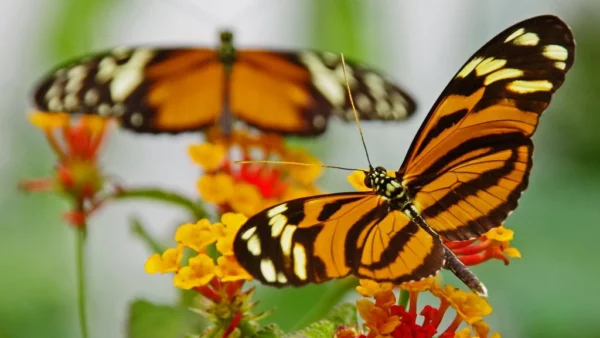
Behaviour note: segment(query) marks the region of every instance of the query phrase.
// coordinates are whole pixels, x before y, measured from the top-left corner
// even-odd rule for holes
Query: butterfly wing
[[[332,53],[311,51],[288,52],[282,51],[250,50],[239,50],[236,55],[236,62],[232,71],[231,92],[232,113],[242,120],[262,130],[301,135],[317,135],[324,132],[330,116],[336,116],[346,121],[355,121],[347,94],[340,56]],[[360,118],[364,120],[402,120],[412,115],[415,109],[414,101],[402,90],[378,72],[364,65],[351,61],[346,61],[350,85],[353,90]]]
[[[476,237],[501,224],[511,211],[516,208],[518,199],[527,186],[532,163],[533,144],[531,138],[537,126],[541,114],[547,107],[553,94],[562,84],[574,60],[574,39],[568,26],[555,16],[540,16],[523,21],[502,32],[481,48],[462,68],[451,81],[433,107],[413,142],[397,177],[403,177],[403,185],[407,187],[419,212],[436,232],[448,240],[464,240]]]
[[[430,236],[401,212],[391,211],[383,198],[371,192],[356,192],[315,196],[293,200],[269,208],[251,217],[239,230],[234,241],[234,250],[237,260],[253,277],[266,284],[278,286],[318,283],[352,274],[362,278],[399,283],[416,280],[437,274],[444,262],[443,246],[439,238]]]
[[[172,133],[197,130],[213,124],[222,110],[223,98],[223,80],[224,70],[215,50],[208,49],[180,48],[166,49],[138,48],[129,49],[117,48],[110,51],[94,55],[63,65],[43,79],[35,88],[34,97],[36,108],[42,111],[84,114],[97,114],[118,119],[124,127],[139,132],[167,132]]]

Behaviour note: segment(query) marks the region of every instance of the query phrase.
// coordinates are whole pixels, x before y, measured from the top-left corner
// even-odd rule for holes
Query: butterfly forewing
[[[317,196],[294,200],[270,208],[250,218],[239,231],[234,242],[235,255],[242,266],[257,279],[264,283],[277,286],[318,283],[352,274],[362,278],[399,283],[416,280],[434,275],[441,269],[444,259],[441,241],[431,236],[415,224],[405,214],[395,211],[390,212],[388,204],[381,197],[372,193],[346,193]]]
[[[398,173],[408,190],[418,211],[438,234],[449,240],[464,240],[476,237],[499,225],[517,205],[518,199],[527,186],[532,160],[533,145],[531,139],[541,114],[548,105],[553,94],[561,85],[574,60],[574,39],[568,26],[555,16],[541,16],[518,23],[501,33],[480,49],[461,69],[451,81],[433,107],[413,142],[404,163]]]
[[[323,133],[331,115],[350,121],[352,117],[339,56],[332,53],[312,51],[235,50],[229,44],[227,54],[220,54],[219,50],[202,48],[118,48],[65,64],[42,80],[35,88],[34,97],[36,108],[42,111],[93,114],[116,118],[127,128],[138,132],[173,133],[198,130],[216,123],[221,114],[230,114],[251,125],[265,131],[309,136]],[[348,62],[351,86],[357,90],[356,102],[364,120],[402,120],[414,113],[415,105],[411,98],[379,72],[355,62]]]

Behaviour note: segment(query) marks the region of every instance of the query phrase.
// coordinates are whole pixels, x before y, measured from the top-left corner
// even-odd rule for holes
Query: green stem
[[[408,291],[404,290],[400,290],[399,298],[398,301],[398,305],[403,306],[406,310],[407,305],[409,300],[410,294]]]
[[[295,324],[291,331],[295,331],[303,328],[315,321],[324,317],[331,309],[333,307],[339,303],[341,299],[345,296],[347,292],[355,287],[357,283],[355,278],[344,278],[337,283],[317,301],[312,311],[310,311]]]
[[[85,277],[84,252],[86,236],[86,224],[84,223],[78,231],[77,234],[76,254],[77,264],[78,294],[78,301],[79,321],[81,337],[86,338],[88,337],[87,322],[86,300]]]
[[[201,205],[182,195],[172,192],[167,192],[159,189],[147,188],[142,188],[140,189],[132,189],[120,191],[107,197],[107,199],[127,199],[142,198],[169,203],[184,208],[190,212],[196,220],[207,218],[207,214]]]
[[[141,239],[152,251],[152,252],[162,254],[166,249],[161,245],[147,232],[139,220],[133,218],[132,225],[131,229],[133,233]]]

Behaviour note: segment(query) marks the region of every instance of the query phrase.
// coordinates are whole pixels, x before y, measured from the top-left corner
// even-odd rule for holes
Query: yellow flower
[[[217,260],[218,265],[215,270],[216,275],[220,278],[222,282],[228,282],[240,280],[253,280],[252,276],[245,270],[241,266],[233,255],[228,255],[226,256],[220,256]]]
[[[183,289],[189,289],[208,284],[215,275],[215,265],[212,258],[205,254],[200,254],[195,257],[189,259],[189,266],[182,267],[177,273],[174,278],[174,285]]]
[[[517,258],[521,258],[521,254],[519,250],[517,249],[512,247],[508,247],[508,248],[503,249],[503,253],[508,256],[511,257]]]
[[[221,218],[221,223],[217,223],[213,226],[219,227],[220,231],[220,235],[217,240],[216,248],[221,254],[226,255],[233,255],[233,244],[235,236],[242,225],[247,221],[247,217],[241,214],[231,213],[224,213]]]
[[[168,248],[161,256],[157,253],[149,257],[145,264],[145,271],[150,274],[174,272],[178,270],[180,261],[182,257],[183,251],[183,246],[179,245],[175,248]]]
[[[227,153],[227,148],[221,144],[204,143],[199,145],[192,145],[188,147],[188,153],[193,162],[197,164],[207,171],[216,171],[223,161]]]
[[[400,285],[399,286],[400,289],[405,290],[411,292],[422,292],[430,290],[430,289],[436,285],[437,285],[437,281],[436,277],[429,277],[421,280],[420,281],[404,283]]]
[[[175,236],[175,240],[182,245],[190,248],[197,252],[204,252],[207,246],[215,242],[219,236],[218,229],[211,225],[209,221],[205,219],[203,219],[194,224],[184,224],[177,229]]]
[[[486,322],[480,321],[472,325],[473,330],[476,335],[472,335],[472,332],[470,328],[466,327],[459,331],[455,333],[454,338],[501,338],[501,335],[498,333],[492,333],[491,336],[488,336],[490,331]]]
[[[450,285],[446,285],[443,289],[443,293],[450,302],[452,306],[463,319],[469,324],[473,324],[482,320],[482,316],[486,316],[492,313],[492,309],[485,299],[474,293],[461,290]]]
[[[351,175],[350,173],[347,178],[351,185],[358,191],[371,191],[372,189],[365,186],[364,181],[366,176],[365,172],[356,170]]]
[[[513,240],[514,235],[514,231],[506,228],[502,225],[500,226],[492,229],[488,231],[485,235],[488,239],[495,240],[501,242],[507,242]]]
[[[58,128],[68,126],[70,118],[68,114],[64,113],[52,113],[38,112],[36,111],[29,115],[29,121],[35,126],[45,131],[49,131]]]
[[[259,190],[256,186],[249,183],[243,182],[238,182],[234,184],[233,193],[229,201],[229,205],[233,211],[241,213],[245,215],[250,216],[262,210],[262,199],[261,194]]]
[[[379,283],[372,280],[364,279],[360,279],[359,282],[360,285],[356,287],[357,292],[364,297],[374,297],[377,292],[384,291],[388,291],[392,290],[393,286],[391,283]]]
[[[232,177],[224,173],[218,173],[211,175],[204,175],[198,180],[197,187],[201,196],[202,196],[204,200],[212,203],[219,204],[226,203],[234,194],[234,182]]]
[[[90,134],[97,136],[104,134],[107,125],[108,119],[104,117],[95,115],[84,115],[80,117],[82,125],[84,125]]]

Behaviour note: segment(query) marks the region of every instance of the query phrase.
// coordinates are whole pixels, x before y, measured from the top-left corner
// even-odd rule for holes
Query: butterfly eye
[[[372,188],[372,185],[371,180],[369,175],[366,175],[364,179],[364,185],[368,188]]]

